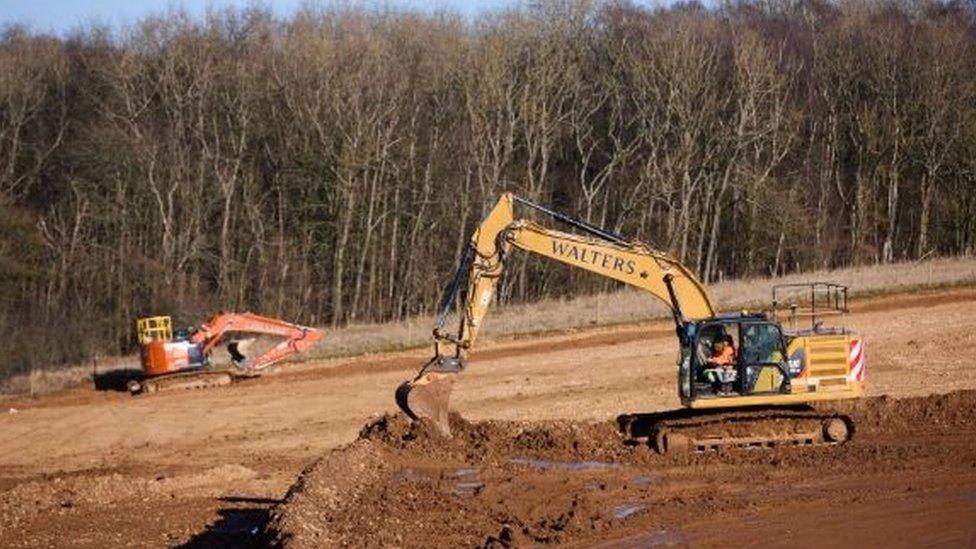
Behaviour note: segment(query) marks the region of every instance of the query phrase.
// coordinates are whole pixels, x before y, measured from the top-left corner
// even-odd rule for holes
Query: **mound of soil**
[[[618,540],[623,547],[704,542],[740,527],[746,540],[753,532],[803,533],[790,514],[823,518],[810,537],[833,531],[834,539],[874,543],[898,540],[906,527],[896,513],[909,512],[917,524],[930,514],[942,522],[926,531],[976,537],[976,390],[911,399],[871,398],[840,408],[854,418],[857,430],[854,440],[842,446],[660,457],[646,445],[628,441],[615,423],[467,421],[455,414],[450,419],[454,437],[442,437],[431,425],[411,422],[400,414],[380,416],[363,427],[357,442],[330,453],[306,469],[274,512],[267,531],[271,539],[288,546],[511,546]],[[868,500],[872,510],[863,520],[879,523],[872,529],[849,521]],[[941,538],[933,541],[964,541],[976,538]],[[919,518],[913,505],[930,513]],[[944,507],[947,513],[931,513]]]
[[[951,429],[972,427],[976,422],[976,391],[968,390],[924,397],[897,399],[884,396],[859,400],[841,408],[854,418],[860,434],[870,437],[881,437],[899,435],[911,436],[927,433],[940,433]]]
[[[452,437],[445,437],[432,425],[425,421],[413,422],[400,413],[384,415],[366,424],[360,432],[359,440],[368,440],[382,444],[388,448],[410,454],[437,455],[477,463],[506,458],[516,455],[532,455],[549,459],[575,460],[584,459],[597,459],[614,460],[633,451],[622,444],[623,437],[614,423],[583,423],[567,421],[527,422],[506,422],[490,421],[471,423],[453,411],[449,417],[452,433]]]

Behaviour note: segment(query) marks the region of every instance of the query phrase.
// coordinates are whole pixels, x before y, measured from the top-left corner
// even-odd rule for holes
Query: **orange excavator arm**
[[[206,355],[230,333],[271,335],[286,338],[276,346],[264,354],[249,361],[243,366],[239,366],[242,370],[251,371],[261,370],[290,356],[304,351],[313,346],[321,337],[321,332],[316,329],[254,314],[249,312],[243,313],[219,313],[209,319],[195,332],[190,337],[191,342],[202,346],[203,354]]]

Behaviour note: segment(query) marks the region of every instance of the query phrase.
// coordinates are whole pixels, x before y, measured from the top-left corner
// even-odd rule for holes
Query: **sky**
[[[209,8],[244,7],[255,4],[254,0],[73,0],[0,0],[0,26],[11,24],[22,24],[37,32],[60,34],[68,33],[77,28],[98,24],[116,28],[133,23],[147,15],[164,13],[171,8],[179,8],[196,17],[202,16]],[[433,11],[444,9],[472,17],[492,8],[519,5],[519,0],[347,0],[341,3],[348,5],[385,6]],[[259,0],[256,5],[269,6],[277,16],[289,16],[308,0]],[[316,0],[318,4],[329,4],[328,0]]]

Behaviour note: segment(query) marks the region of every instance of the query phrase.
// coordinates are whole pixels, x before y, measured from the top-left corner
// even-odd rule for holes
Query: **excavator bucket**
[[[450,438],[451,434],[449,422],[449,401],[456,373],[436,372],[422,372],[418,377],[411,381],[405,382],[398,387],[396,393],[396,401],[401,410],[413,420],[425,419],[431,422],[439,432]]]
[[[246,365],[248,362],[248,358],[247,354],[250,347],[254,342],[256,338],[248,338],[246,339],[234,340],[228,343],[227,350],[231,358],[235,365],[242,366]]]

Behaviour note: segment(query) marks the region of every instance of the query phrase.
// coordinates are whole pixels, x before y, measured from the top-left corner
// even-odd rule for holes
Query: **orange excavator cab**
[[[140,345],[140,355],[143,372],[146,376],[156,376],[202,369],[207,365],[201,346],[191,343],[188,337],[174,337],[170,316],[158,316],[137,320],[137,333]]]

